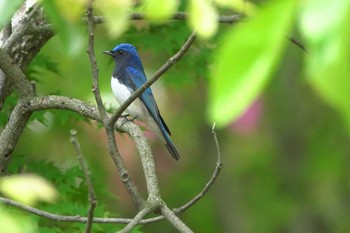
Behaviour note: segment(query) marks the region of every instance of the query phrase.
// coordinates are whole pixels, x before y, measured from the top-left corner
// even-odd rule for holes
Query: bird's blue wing
[[[140,97],[141,100],[145,105],[147,109],[151,115],[158,124],[163,132],[164,129],[170,136],[171,134],[169,129],[162,118],[160,114],[159,109],[153,96],[153,94],[150,88],[147,88],[142,94]],[[135,91],[143,85],[147,80],[147,79],[143,71],[140,71],[132,67],[128,67],[127,66],[126,71],[130,79],[129,81],[133,86]]]

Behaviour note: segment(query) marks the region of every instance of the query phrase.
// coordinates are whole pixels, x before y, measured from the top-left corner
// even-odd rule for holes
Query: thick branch
[[[26,109],[25,107],[22,113],[27,114],[28,112],[44,110],[57,109],[70,110],[86,117],[87,118],[101,122],[100,116],[96,108],[80,100],[68,97],[60,96],[45,96],[43,97],[35,97],[28,103]],[[79,222],[86,223],[89,218],[77,216],[64,216],[50,213],[31,207],[25,205],[12,200],[0,197],[0,201],[4,203],[24,210],[32,213],[55,221],[70,222]],[[193,205],[205,195],[214,183],[222,168],[220,150],[215,131],[213,126],[213,136],[216,144],[218,160],[213,175],[200,193],[195,196],[194,198],[184,205],[172,211],[176,214],[183,212]],[[133,137],[140,153],[149,153],[146,151],[150,150],[148,143],[143,141],[145,140],[142,132],[137,126],[130,122],[124,123],[121,118],[117,123],[118,129],[126,132]],[[93,218],[93,222],[98,223],[116,223],[127,224],[134,220],[133,219],[107,218]],[[141,220],[138,224],[146,224],[164,220],[164,216],[157,217]]]
[[[53,35],[53,31],[49,28],[44,28],[39,31],[35,29],[47,23],[43,16],[42,9],[36,5],[34,5],[27,9],[18,24],[12,25],[12,31],[9,37],[5,40],[6,37],[3,37],[4,41],[1,47],[11,58],[13,62],[17,64],[22,70],[26,70],[27,67],[32,60],[37,54],[44,45]],[[5,75],[0,74],[0,109],[1,109],[5,100],[10,93],[12,93],[13,87],[13,83],[11,79],[6,76],[6,72],[4,71]],[[25,82],[22,84],[27,85]]]
[[[136,145],[138,151],[140,155],[142,165],[147,186],[148,194],[154,197],[158,197],[161,195],[159,194],[158,179],[156,173],[156,169],[155,164],[153,158],[151,149],[146,138],[138,126],[130,122],[126,122],[121,125],[116,123],[116,125],[121,127],[121,130],[128,133],[132,138]]]
[[[12,81],[20,98],[26,98],[31,96],[34,94],[30,83],[26,78],[24,74],[18,65],[15,64],[15,63],[7,54],[3,49],[0,49],[0,68],[4,73],[8,79]]]
[[[17,144],[18,141],[30,117],[31,113],[29,110],[29,106],[23,102],[20,103],[18,103],[12,112],[8,122],[5,127],[5,129],[1,132],[0,139],[0,174],[6,173],[8,163],[9,163],[12,153]]]

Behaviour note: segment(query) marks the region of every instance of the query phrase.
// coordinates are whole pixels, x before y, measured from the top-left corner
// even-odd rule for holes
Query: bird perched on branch
[[[113,48],[111,51],[104,51],[105,54],[112,56],[116,64],[116,66],[112,74],[111,81],[111,85],[113,93],[120,105],[129,98],[130,94],[131,95],[147,81],[141,60],[134,46],[130,44],[122,43]],[[173,158],[177,160],[180,158],[179,154],[170,139],[170,131],[163,119],[153,96],[151,88],[149,87],[142,93],[140,97],[135,100],[126,110],[129,115],[144,122],[165,144]]]

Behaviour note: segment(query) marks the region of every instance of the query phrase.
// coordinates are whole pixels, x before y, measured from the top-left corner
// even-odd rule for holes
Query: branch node
[[[129,181],[130,180],[130,176],[129,175],[126,171],[121,174],[121,179],[123,183],[125,183]]]

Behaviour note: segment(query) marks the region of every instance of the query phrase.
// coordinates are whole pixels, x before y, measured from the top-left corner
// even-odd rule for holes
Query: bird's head
[[[117,66],[120,65],[133,65],[131,64],[138,65],[142,65],[139,57],[135,47],[133,45],[125,43],[122,43],[113,48],[111,51],[104,51],[102,52],[113,57],[115,62],[116,62]]]

